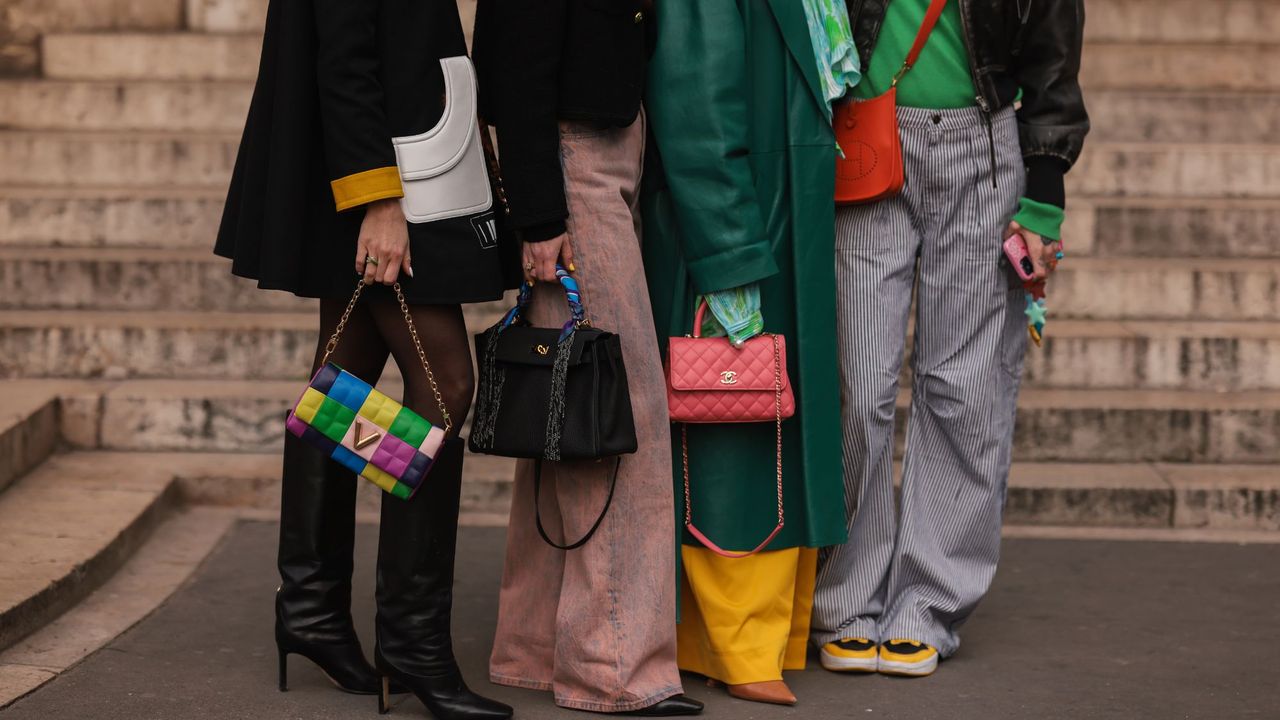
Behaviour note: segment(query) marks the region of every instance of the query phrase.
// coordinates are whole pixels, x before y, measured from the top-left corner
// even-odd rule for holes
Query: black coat
[[[544,240],[563,232],[568,212],[560,161],[558,121],[588,121],[604,127],[627,127],[638,117],[644,88],[649,26],[645,0],[479,0],[473,51],[480,81],[481,115],[497,129],[504,185],[510,208],[509,223],[529,240]]]
[[[1064,207],[1063,175],[1079,157],[1090,125],[1078,79],[1081,62],[1085,15],[1083,0],[960,0],[960,13],[978,101],[989,113],[1012,104],[1021,88],[1022,100],[1017,114],[1022,151],[1029,170],[1027,196],[1038,201]],[[890,0],[849,0],[848,7],[857,45],[864,67],[868,64],[880,32]]]
[[[419,134],[433,127],[443,114],[444,82],[438,59],[467,54],[455,0],[272,0],[269,6],[259,72],[214,252],[233,259],[233,273],[258,280],[261,288],[284,289],[306,297],[347,297],[354,287],[356,242],[365,203],[402,195],[391,137]],[[415,303],[452,303],[497,299],[519,271],[480,229],[465,241],[433,242],[431,224],[409,225],[415,280],[400,275],[408,300]]]

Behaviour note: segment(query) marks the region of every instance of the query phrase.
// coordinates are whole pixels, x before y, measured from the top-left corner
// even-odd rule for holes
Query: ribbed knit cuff
[[[1043,237],[1055,241],[1061,239],[1061,227],[1064,220],[1065,214],[1062,208],[1033,200],[1024,196],[1020,201],[1020,208],[1013,220],[1026,229]]]

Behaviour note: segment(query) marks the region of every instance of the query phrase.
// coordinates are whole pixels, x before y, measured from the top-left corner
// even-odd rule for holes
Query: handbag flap
[[[561,333],[560,329],[513,325],[500,332],[494,358],[500,363],[549,366],[553,365],[556,353],[556,347]],[[569,365],[576,365],[583,362],[584,349],[590,343],[600,338],[604,333],[598,329],[582,328],[575,332],[569,360]],[[484,352],[484,345],[479,345],[480,352]]]
[[[441,58],[440,63],[444,77],[446,101],[443,114],[435,127],[419,135],[392,138],[401,177],[405,181],[420,180],[441,175],[460,163],[478,130],[476,80],[470,60],[465,56]]]
[[[675,391],[774,391],[775,385],[774,335],[762,335],[749,340],[740,348],[735,348],[726,338],[699,338],[671,337],[668,352],[668,369],[671,386]],[[786,364],[785,338],[777,336],[782,371],[781,376],[783,389],[789,386]]]

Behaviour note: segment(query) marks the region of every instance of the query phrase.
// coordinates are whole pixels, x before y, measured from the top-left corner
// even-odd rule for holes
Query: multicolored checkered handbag
[[[366,284],[361,280],[328,343],[319,369],[287,418],[286,429],[392,495],[404,499],[410,498],[422,484],[443,441],[452,428],[452,423],[422,347],[399,284],[393,286],[415,347],[431,385],[445,424],[443,428],[436,426],[328,360],[336,348],[349,317]]]

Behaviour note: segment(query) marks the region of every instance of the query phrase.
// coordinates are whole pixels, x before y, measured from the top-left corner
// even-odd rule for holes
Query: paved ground
[[[688,692],[709,702],[705,717],[741,720],[796,718],[1165,718],[1280,717],[1275,671],[1280,662],[1280,545],[1255,545],[1009,540],[994,591],[966,629],[964,650],[927,680],[835,676],[815,668],[788,677],[802,704],[789,710],[737,702],[686,677]],[[117,719],[374,718],[375,699],[338,694],[305,660],[293,659],[290,693],[276,691],[271,609],[275,524],[245,521],[237,526],[191,581],[151,617],[52,683],[2,712],[6,720],[33,718]],[[556,709],[545,694],[491,687],[483,678],[496,606],[503,536],[500,529],[465,528],[462,536],[455,639],[464,669],[473,685],[516,706],[519,718],[586,718],[586,714]],[[365,638],[369,636],[374,528],[361,526],[356,612]],[[423,717],[422,706],[410,698],[397,705],[392,717]]]

